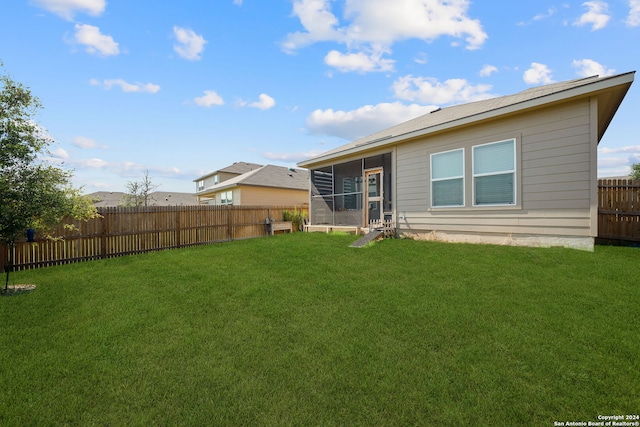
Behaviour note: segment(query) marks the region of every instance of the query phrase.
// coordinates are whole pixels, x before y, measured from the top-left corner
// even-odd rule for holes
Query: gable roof
[[[298,166],[303,167],[368,150],[394,144],[416,138],[445,131],[479,122],[522,112],[526,110],[544,107],[557,103],[582,97],[598,96],[598,142],[599,142],[633,81],[635,71],[614,76],[602,77],[594,76],[531,88],[513,95],[505,96],[438,109],[426,114],[359,139],[321,154],[313,158],[298,163]]]
[[[196,182],[204,179],[218,173],[224,173],[235,174],[240,175],[259,168],[264,165],[246,162],[234,162],[233,164],[223,168],[206,174],[194,180]]]
[[[309,173],[307,170],[297,169],[271,165],[264,165],[257,169],[252,170],[236,177],[226,180],[215,185],[198,192],[197,194],[220,191],[229,188],[239,186],[247,186],[266,187],[281,188],[307,191],[309,187]]]
[[[234,162],[233,164],[217,171],[217,172],[221,172],[241,174],[257,169],[263,166],[263,165],[253,163],[243,162]]]

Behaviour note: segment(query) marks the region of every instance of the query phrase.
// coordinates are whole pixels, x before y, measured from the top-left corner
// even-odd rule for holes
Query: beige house
[[[196,184],[196,194],[206,189],[214,186],[224,181],[234,178],[243,174],[262,167],[262,165],[253,163],[241,162],[236,162],[231,165],[198,178],[194,181]]]
[[[209,174],[195,180],[197,187],[196,196],[199,204],[250,206],[307,206],[309,201],[308,191],[309,185],[309,171],[271,165],[259,165],[248,163],[234,163],[234,165]]]
[[[394,219],[398,234],[434,240],[541,246],[562,246],[592,250],[597,232],[597,147],[634,79],[634,72],[606,77],[591,77],[532,88],[517,94],[441,109],[344,145],[298,164],[311,170],[310,218],[311,226],[336,227],[364,227],[372,220]]]

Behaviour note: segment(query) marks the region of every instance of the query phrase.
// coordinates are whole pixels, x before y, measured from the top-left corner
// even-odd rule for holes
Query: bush
[[[296,208],[292,211],[288,210],[283,210],[283,221],[292,221],[292,229],[295,231],[302,231],[303,227],[304,221],[308,216],[307,212]]]

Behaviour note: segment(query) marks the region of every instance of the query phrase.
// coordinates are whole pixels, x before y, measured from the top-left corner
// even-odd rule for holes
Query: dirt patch
[[[4,288],[1,289],[1,295],[6,296],[16,295],[30,292],[36,289],[36,285],[32,284],[15,284],[17,285],[9,286],[5,293]]]

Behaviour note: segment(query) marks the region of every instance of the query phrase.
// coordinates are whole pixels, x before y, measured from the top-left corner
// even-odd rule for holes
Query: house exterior
[[[249,206],[308,206],[309,172],[304,170],[271,165],[258,165],[246,163],[234,163],[233,167],[226,168],[195,180],[197,187],[196,196],[199,204]],[[239,173],[243,168],[245,172]],[[217,176],[217,181],[213,178]]]
[[[634,79],[634,72],[606,77],[591,77],[532,88],[517,94],[440,109],[321,154],[297,165],[310,170],[310,227],[366,227],[369,221],[385,218],[394,220],[398,234],[415,238],[447,241],[542,246],[562,246],[592,250],[597,232],[597,147]]]
[[[236,162],[231,165],[198,178],[194,181],[196,184],[196,194],[206,189],[216,185],[222,182],[236,177],[245,173],[262,167],[262,165],[253,163],[241,162]]]

